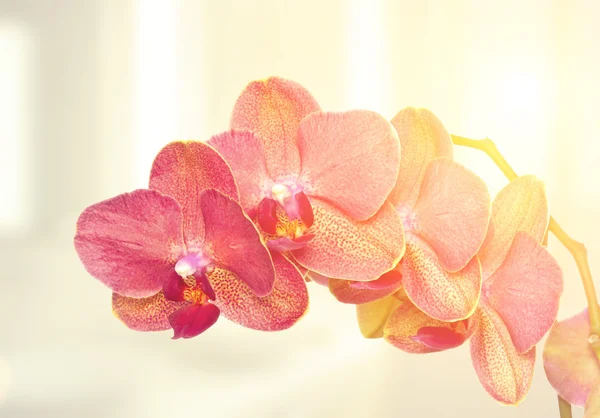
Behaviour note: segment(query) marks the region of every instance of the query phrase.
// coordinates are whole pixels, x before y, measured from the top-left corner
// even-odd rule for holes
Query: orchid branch
[[[551,215],[548,230],[554,234],[558,239],[569,251],[577,264],[587,298],[591,329],[590,342],[599,360],[600,360],[600,342],[598,336],[600,336],[600,309],[588,261],[586,248],[582,243],[575,240],[569,236]],[[488,138],[477,140],[467,138],[455,135],[451,135],[454,144],[480,150],[486,153],[501,170],[509,180],[514,180],[518,176],[499,151],[494,142]]]
[[[560,418],[572,418],[572,413],[571,404],[566,401],[562,397],[558,396],[558,402],[559,406]]]

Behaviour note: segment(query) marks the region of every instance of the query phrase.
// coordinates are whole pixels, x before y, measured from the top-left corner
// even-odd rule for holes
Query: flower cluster
[[[153,163],[148,189],[136,190],[85,208],[77,223],[75,247],[87,271],[113,291],[113,312],[127,327],[140,331],[174,330],[174,338],[193,338],[215,324],[220,315],[252,329],[267,331],[288,329],[304,315],[308,306],[307,282],[324,283],[339,302],[356,304],[359,329],[366,338],[381,338],[408,353],[430,353],[458,347],[470,339],[472,363],[484,388],[499,402],[510,404],[521,402],[530,385],[536,355],[534,348],[555,322],[563,285],[561,269],[543,245],[550,217],[543,184],[531,175],[515,179],[491,201],[486,185],[478,176],[454,160],[451,137],[437,117],[426,109],[405,108],[389,121],[372,111],[323,112],[309,92],[297,83],[276,77],[250,83],[235,102],[229,130],[202,142],[172,142],[162,149]],[[560,357],[552,360],[559,371]]]

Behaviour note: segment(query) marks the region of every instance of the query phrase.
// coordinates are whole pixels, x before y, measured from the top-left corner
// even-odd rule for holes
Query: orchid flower
[[[490,213],[490,198],[486,186],[480,178],[458,163],[453,161],[453,146],[450,136],[438,118],[426,109],[405,108],[393,118],[392,124],[398,133],[403,151],[399,172],[394,189],[388,198],[402,218],[406,239],[406,253],[396,269],[375,281],[367,283],[355,283],[337,280],[330,280],[330,290],[338,300],[348,303],[365,303],[393,294],[403,285],[407,296],[418,308],[434,318],[445,321],[455,321],[465,319],[473,314],[480,296],[482,278],[479,262],[475,255],[480,248],[486,235]]]
[[[598,337],[590,337],[591,331],[588,312],[586,309],[580,313],[563,321],[556,323],[550,332],[545,344],[543,355],[544,367],[549,382],[563,399],[573,405],[585,407],[585,413],[584,418],[600,417],[600,365],[591,345]]]
[[[542,244],[549,219],[544,184],[532,176],[524,176],[513,181],[500,192],[493,202],[490,226],[484,243],[477,256],[481,265],[484,279],[481,297],[475,314],[466,320],[445,322],[429,317],[403,295],[402,289],[388,297],[357,306],[357,315],[361,330],[366,337],[382,337],[395,346],[410,353],[428,353],[457,347],[469,339],[472,362],[482,385],[493,398],[504,404],[517,404],[523,399],[530,386],[535,358],[535,346],[555,322],[563,287],[562,272],[554,259]]]
[[[236,101],[231,121],[231,130],[209,140],[230,165],[238,185],[243,208],[258,223],[271,251],[284,253],[306,268],[325,275],[360,281],[374,280],[384,273],[394,268],[404,253],[404,236],[401,219],[386,198],[393,188],[400,164],[400,143],[392,125],[378,114],[369,111],[323,112],[308,91],[294,82],[277,78],[251,82]]]
[[[77,252],[84,266],[89,273],[113,290],[113,311],[129,328],[140,331],[174,330],[174,339],[194,337],[212,326],[222,314],[232,320],[250,328],[269,330],[288,328],[304,314],[308,300],[303,278],[293,265],[281,257],[271,257],[253,223],[247,218],[238,202],[238,191],[229,166],[213,148],[202,142],[173,142],[160,151],[153,164],[150,179],[150,188],[123,194],[88,207],[79,217],[74,241]]]

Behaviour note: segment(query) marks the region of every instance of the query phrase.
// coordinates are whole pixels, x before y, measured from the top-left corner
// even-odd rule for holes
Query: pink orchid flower
[[[339,113],[323,112],[308,91],[294,82],[277,78],[250,83],[235,103],[231,123],[232,130],[212,138],[209,143],[216,148],[230,165],[239,186],[242,207],[260,226],[271,251],[285,252],[306,268],[328,276],[341,277],[359,281],[373,280],[394,267],[404,253],[404,237],[401,220],[394,208],[386,199],[393,187],[400,166],[400,143],[392,125],[376,113],[368,111],[352,111]]]
[[[388,342],[404,351],[415,353],[426,353],[444,350],[460,346],[469,338],[472,362],[482,385],[493,398],[504,404],[517,404],[523,399],[530,386],[535,359],[535,346],[555,322],[563,287],[562,272],[554,259],[541,243],[545,234],[549,218],[544,185],[532,176],[525,176],[513,181],[502,190],[493,202],[491,223],[484,243],[477,256],[481,264],[484,279],[481,297],[475,314],[466,320],[446,322],[428,316],[399,291],[388,297],[357,306],[357,315],[361,330],[366,337],[384,337]]]
[[[79,257],[89,273],[113,290],[113,311],[129,328],[140,331],[174,330],[174,339],[194,337],[212,326],[222,313],[231,320],[255,329],[275,330],[289,327],[305,313],[308,300],[303,278],[295,267],[282,257],[271,257],[253,223],[247,218],[238,202],[238,192],[230,168],[214,149],[202,142],[175,142],[166,146],[155,159],[150,176],[150,190],[143,189],[121,195],[90,206],[79,217],[74,243]]]
[[[544,367],[549,382],[563,399],[573,405],[585,407],[585,413],[584,418],[600,417],[600,365],[591,344],[594,340],[591,333],[588,311],[586,310],[570,318],[556,323],[550,332],[545,344],[543,355]]]
[[[438,118],[426,109],[405,108],[393,118],[392,123],[398,133],[403,151],[399,173],[394,189],[388,198],[402,218],[406,239],[406,253],[396,269],[373,282],[362,283],[334,280],[330,280],[330,290],[338,300],[347,303],[365,303],[393,294],[403,285],[407,296],[418,308],[434,318],[444,321],[455,321],[465,319],[473,314],[480,296],[482,278],[479,262],[475,255],[482,245],[488,226],[490,211],[490,198],[485,184],[479,177],[458,163],[453,161],[453,146],[450,136]]]

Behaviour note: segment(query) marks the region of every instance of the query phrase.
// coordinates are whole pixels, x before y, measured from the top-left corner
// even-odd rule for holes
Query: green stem
[[[586,248],[582,243],[575,240],[569,236],[551,215],[548,228],[567,249],[571,254],[577,265],[582,281],[588,304],[588,310],[591,328],[591,336],[600,336],[600,309],[588,261]],[[519,175],[514,171],[499,151],[494,142],[488,138],[480,140],[471,139],[455,135],[451,135],[454,144],[480,150],[486,153],[501,170],[509,180],[515,180]],[[600,344],[597,338],[593,338],[594,342],[591,344],[600,362]]]

